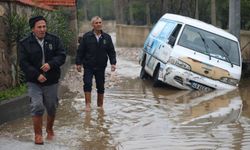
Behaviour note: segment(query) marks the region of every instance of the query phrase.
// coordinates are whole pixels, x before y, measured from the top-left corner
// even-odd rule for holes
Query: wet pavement
[[[31,120],[29,116],[10,122],[0,125],[0,150],[25,150],[29,149],[40,150],[44,149],[63,150],[134,150],[142,149],[147,150],[162,150],[183,149],[187,150],[200,149],[219,150],[221,149],[246,150],[250,149],[250,92],[250,79],[246,79],[242,80],[240,87],[234,90],[216,91],[208,93],[193,91],[180,90],[164,85],[159,88],[153,88],[151,80],[142,80],[138,78],[140,67],[137,60],[138,54],[138,49],[133,49],[119,48],[117,51],[118,57],[117,72],[110,74],[110,67],[107,68],[105,101],[103,110],[96,107],[96,93],[93,89],[92,102],[92,108],[90,112],[85,112],[84,108],[85,104],[82,88],[82,73],[77,73],[73,65],[61,83],[60,92],[60,103],[56,120],[55,125],[56,138],[52,141],[45,141],[45,145],[39,146],[33,144],[33,133]]]

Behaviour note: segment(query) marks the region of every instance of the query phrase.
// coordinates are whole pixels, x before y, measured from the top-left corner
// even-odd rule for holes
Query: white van
[[[166,14],[161,17],[148,36],[145,42],[143,50],[140,56],[139,62],[142,67],[141,69],[140,78],[145,78],[149,76],[153,78],[155,87],[160,81],[181,89],[195,89],[209,91],[216,89],[232,89],[238,86],[240,80],[241,74],[242,61],[239,41],[238,41],[236,37],[229,33],[212,25],[191,18],[173,14]]]

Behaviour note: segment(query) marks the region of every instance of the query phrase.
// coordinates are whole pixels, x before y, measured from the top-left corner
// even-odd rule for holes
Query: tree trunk
[[[121,24],[122,22],[121,7],[122,9],[121,5],[121,1],[123,0],[114,0],[113,3],[114,1],[114,6],[115,14],[116,22],[117,24]]]
[[[125,11],[124,11],[128,6],[128,0],[114,0],[114,5],[116,14],[115,12],[115,15],[117,24],[127,24],[127,20],[125,15]]]
[[[134,18],[133,15],[134,14],[133,11],[133,5],[132,0],[128,0],[128,4],[129,10],[128,8],[129,12],[129,24],[133,24],[131,25],[135,24]]]
[[[170,1],[168,0],[161,0],[161,11],[162,15],[170,11],[169,10],[168,8],[170,7],[169,3],[170,5]]]
[[[88,4],[88,0],[84,0],[83,8],[84,14],[84,21],[88,21],[88,7],[87,9]]]
[[[199,0],[195,0],[195,19],[199,19]]]
[[[151,21],[150,12],[150,6],[149,1],[146,5],[146,23],[149,27],[151,25]]]
[[[99,16],[104,17],[102,16],[103,14],[103,7],[102,0],[99,0]]]

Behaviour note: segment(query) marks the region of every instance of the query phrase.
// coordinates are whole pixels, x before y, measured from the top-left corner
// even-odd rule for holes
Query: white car
[[[141,69],[140,77],[143,79],[149,76],[153,78],[155,87],[160,81],[181,89],[195,89],[209,91],[215,89],[233,89],[237,87],[240,80],[241,75],[242,61],[239,41],[235,36],[219,28],[195,19],[173,14],[166,14],[161,17],[148,36],[146,40],[140,56],[139,62],[142,68]]]

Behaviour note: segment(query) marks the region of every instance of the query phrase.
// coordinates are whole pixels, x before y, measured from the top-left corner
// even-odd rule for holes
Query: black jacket
[[[85,67],[98,67],[96,68],[106,67],[108,58],[109,58],[110,64],[116,64],[116,53],[114,49],[113,43],[111,37],[111,36],[104,32],[102,32],[102,33],[98,43],[97,40],[93,31],[90,31],[85,34],[84,34],[77,51],[76,62],[77,65],[82,65]]]
[[[23,71],[25,75],[26,81],[31,82],[38,83],[44,85],[48,85],[52,84],[57,83],[60,77],[60,66],[64,64],[65,63],[66,55],[66,50],[64,49],[60,40],[57,36],[47,33],[44,39],[44,41],[45,63],[49,64],[51,69],[47,72],[45,73],[40,69],[42,65],[42,49],[38,42],[33,34],[32,32],[30,35],[19,41],[18,50],[20,67]],[[43,73],[46,77],[47,79],[48,80],[43,83],[41,83],[37,80],[39,75]]]

